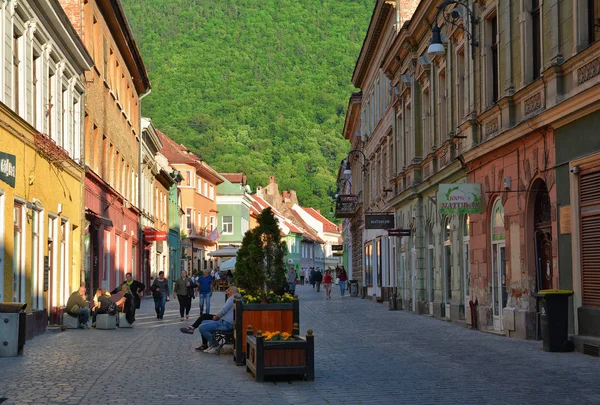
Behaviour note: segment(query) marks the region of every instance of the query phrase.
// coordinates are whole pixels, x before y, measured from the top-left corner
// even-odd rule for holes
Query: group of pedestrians
[[[313,289],[316,283],[317,291],[318,293],[320,290],[320,285],[322,284],[325,290],[327,300],[331,299],[332,284],[336,284],[339,285],[341,297],[343,299],[345,295],[347,282],[348,278],[346,270],[343,266],[336,266],[334,275],[330,269],[325,271],[325,275],[323,277],[320,271],[317,271],[316,274],[312,275],[312,279],[311,284],[313,284]]]

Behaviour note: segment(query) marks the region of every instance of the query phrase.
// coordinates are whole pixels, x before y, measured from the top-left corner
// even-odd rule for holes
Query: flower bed
[[[264,336],[260,330],[256,335],[248,334],[247,339],[247,347],[248,357],[246,360],[246,371],[254,373],[255,381],[263,382],[266,376],[300,376],[309,381],[314,380],[314,337],[311,330],[309,329],[305,338],[295,335],[285,335],[280,332],[272,333],[266,332]]]

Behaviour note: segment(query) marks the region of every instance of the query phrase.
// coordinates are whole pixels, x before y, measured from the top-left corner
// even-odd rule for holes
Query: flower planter
[[[246,358],[246,345],[248,326],[251,326],[255,330],[277,330],[295,335],[299,334],[299,302],[296,297],[293,302],[288,303],[266,304],[247,304],[243,303],[240,296],[236,296],[235,300],[234,315],[234,360],[238,366],[242,366]]]
[[[246,360],[246,371],[254,373],[255,381],[262,382],[266,376],[299,376],[303,377],[308,381],[314,380],[314,337],[309,329],[305,338],[295,335],[293,336],[294,340],[286,341],[266,341],[259,330],[256,335],[247,334],[247,350],[248,356]]]

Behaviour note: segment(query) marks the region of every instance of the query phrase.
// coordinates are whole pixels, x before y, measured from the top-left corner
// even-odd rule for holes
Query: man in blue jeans
[[[83,329],[87,329],[87,323],[90,317],[91,311],[89,307],[89,303],[86,298],[86,288],[84,283],[82,283],[78,290],[72,293],[69,298],[67,304],[66,308],[68,314],[74,317],[78,317],[80,323],[79,327]]]
[[[200,299],[200,315],[210,313],[210,301],[212,294],[213,288],[212,279],[208,270],[204,270],[203,275],[197,278],[198,284],[198,288],[197,288]],[[203,309],[206,308],[206,311]]]
[[[213,339],[213,332],[218,330],[229,331],[233,330],[233,319],[234,297],[238,292],[237,288],[232,286],[225,291],[227,299],[222,309],[214,316],[212,321],[208,320],[201,323],[199,328],[200,332],[210,346],[203,352],[210,354],[217,354],[218,344]]]

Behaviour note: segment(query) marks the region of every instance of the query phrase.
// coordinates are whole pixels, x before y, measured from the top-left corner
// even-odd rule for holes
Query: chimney
[[[270,176],[270,182],[271,184],[275,183],[275,178],[274,176]]]

